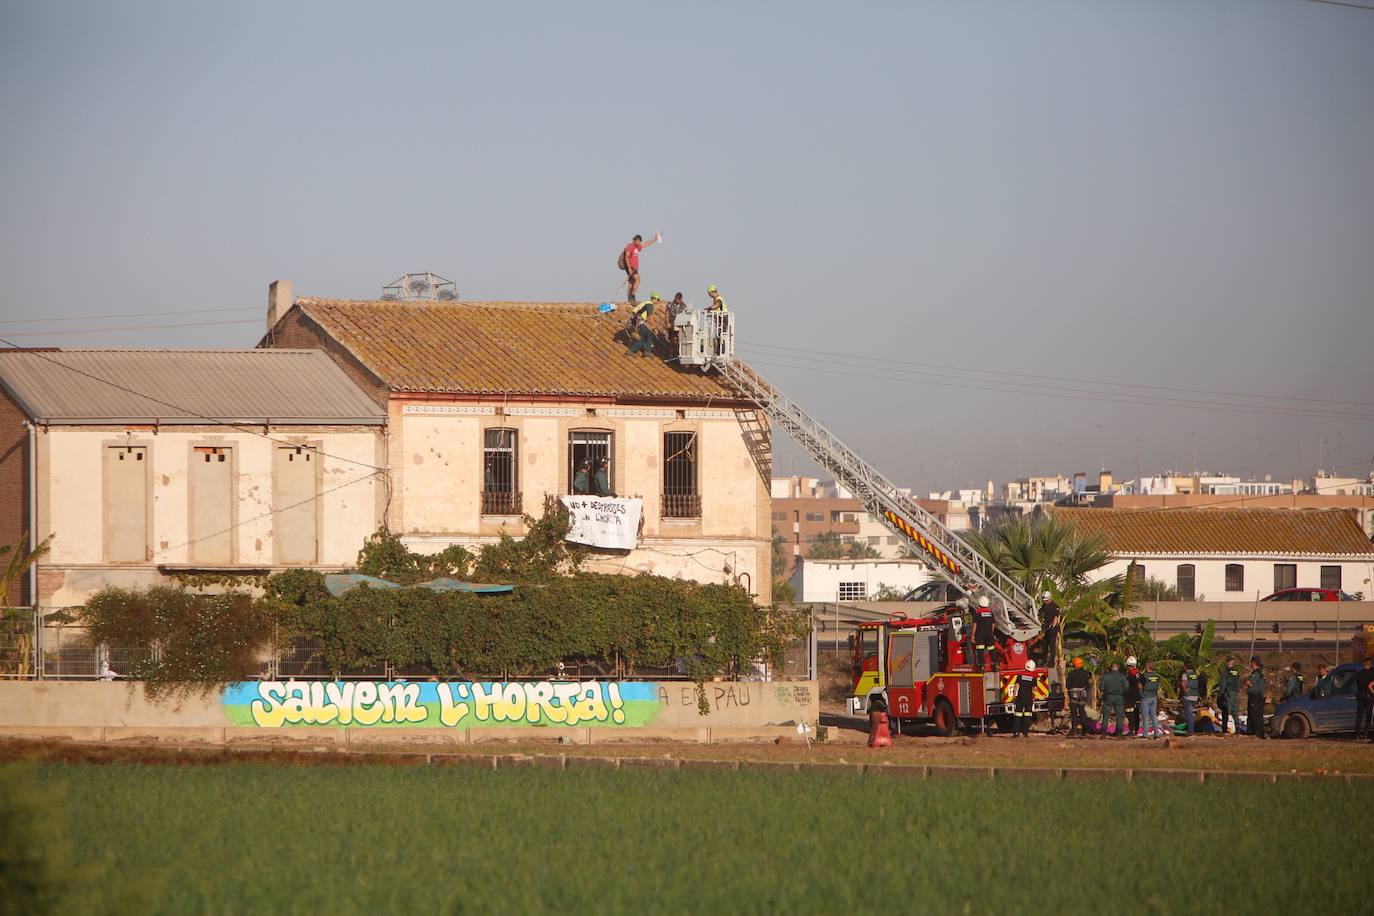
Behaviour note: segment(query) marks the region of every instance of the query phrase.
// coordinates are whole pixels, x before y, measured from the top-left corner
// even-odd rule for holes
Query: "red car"
[[[1261,600],[1266,601],[1350,601],[1359,600],[1354,596],[1337,589],[1310,588],[1288,588],[1277,591]]]

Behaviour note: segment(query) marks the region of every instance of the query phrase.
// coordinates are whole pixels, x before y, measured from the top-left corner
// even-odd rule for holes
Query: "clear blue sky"
[[[260,320],[268,280],[290,277],[300,294],[369,298],[400,272],[429,269],[457,279],[463,298],[601,300],[616,294],[615,253],[632,233],[662,229],[667,242],[644,255],[645,287],[701,301],[706,283],[719,283],[738,316],[745,357],[897,480],[945,488],[1033,471],[1112,469],[1122,476],[1193,464],[1194,435],[1201,465],[1285,477],[1325,462],[1367,471],[1374,437],[1374,12],[1297,0],[930,0],[892,4],[590,4],[0,3],[0,334],[28,346],[252,345],[261,324],[163,325]],[[25,319],[139,314],[157,317],[24,324]],[[807,470],[795,449],[779,448],[778,471]],[[91,328],[152,325],[153,330],[99,333]]]

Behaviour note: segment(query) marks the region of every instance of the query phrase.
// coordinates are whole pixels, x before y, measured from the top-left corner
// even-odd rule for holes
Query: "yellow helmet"
[[[709,285],[707,290],[708,294],[713,294],[719,291],[716,285],[712,284],[713,285]]]

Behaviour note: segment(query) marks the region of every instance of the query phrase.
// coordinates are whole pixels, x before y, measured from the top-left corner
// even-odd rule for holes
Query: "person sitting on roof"
[[[634,328],[638,338],[631,343],[628,355],[633,356],[640,351],[645,358],[651,357],[653,351],[654,339],[653,334],[647,322],[647,317],[653,313],[654,305],[662,302],[661,297],[657,292],[651,294],[650,299],[633,310],[630,321]]]

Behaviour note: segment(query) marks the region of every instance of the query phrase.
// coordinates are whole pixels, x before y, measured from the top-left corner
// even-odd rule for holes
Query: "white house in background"
[[[885,587],[902,593],[930,581],[932,575],[924,564],[918,561],[882,559],[864,560],[805,560],[798,563],[790,580],[799,603],[853,602],[871,600]]]
[[[185,574],[262,574],[296,566],[338,570],[354,563],[362,543],[381,523],[386,502],[386,411],[366,396],[326,354],[313,350],[84,350],[4,351],[0,360],[0,543],[15,543],[21,533],[32,532],[34,542],[53,535],[51,550],[36,563],[36,577],[10,598],[46,608],[80,605],[103,586],[145,587]]]
[[[1073,522],[1080,531],[1102,534],[1116,559],[1100,571],[1101,578],[1124,573],[1134,560],[1137,574],[1177,587],[1185,600],[1252,601],[1280,589],[1294,587],[1339,589],[1349,593],[1374,594],[1374,546],[1349,510],[1268,509],[1140,509],[1058,508],[1054,517]]]

